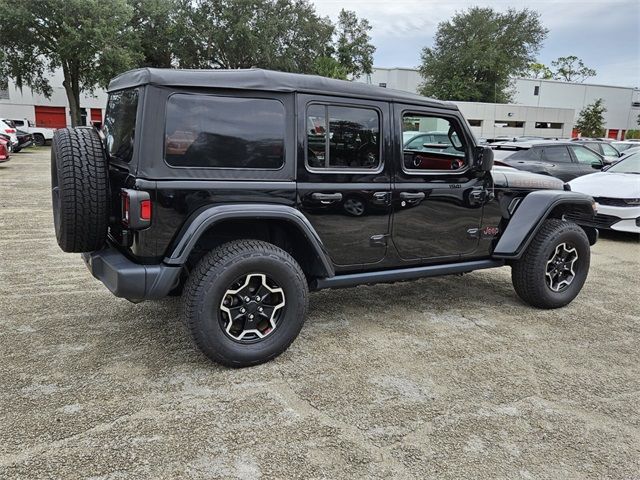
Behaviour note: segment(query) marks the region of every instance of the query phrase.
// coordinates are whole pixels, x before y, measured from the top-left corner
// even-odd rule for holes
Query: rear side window
[[[240,169],[280,169],[284,163],[285,110],[282,102],[272,99],[227,97],[208,95],[175,94],[170,97],[167,103],[165,137],[165,160],[171,166],[182,167],[229,168]]]
[[[138,90],[132,89],[111,93],[109,96],[104,123],[104,133],[106,138],[107,148],[110,156],[124,162],[130,162],[133,154],[133,147],[134,143],[138,100]]]
[[[534,148],[527,149],[518,151],[509,157],[510,160],[524,160],[537,161],[541,160],[541,149]]]
[[[571,163],[572,161],[570,154],[566,146],[553,146],[549,147],[544,147],[544,159],[549,162],[558,163]]]
[[[377,110],[367,108],[312,104],[307,108],[307,168],[311,169],[358,170],[370,170],[379,168],[381,164],[380,149],[380,118]]]

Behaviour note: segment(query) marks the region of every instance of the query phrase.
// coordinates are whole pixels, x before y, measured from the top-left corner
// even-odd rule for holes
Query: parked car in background
[[[620,153],[610,142],[606,141],[596,140],[591,140],[575,139],[572,141],[578,142],[583,145],[591,149],[597,153],[603,156],[606,163],[609,164],[616,162],[620,157]]]
[[[611,143],[611,145],[617,149],[621,154],[628,150],[628,149],[640,146],[639,142],[629,141],[616,141]]]
[[[591,173],[598,169],[602,169],[605,165],[603,157],[582,145],[571,142],[546,141],[538,142],[512,142],[497,144],[492,146],[496,163],[535,173],[553,176],[565,181],[571,180],[577,177]]]
[[[17,128],[16,134],[18,141],[18,146],[14,150],[16,153],[20,151],[24,148],[31,146],[34,144],[33,136],[31,134],[21,130]]]
[[[640,152],[625,156],[625,157],[615,164],[604,168],[603,171],[581,177],[569,182],[572,190],[592,196],[597,203],[597,214],[593,220],[593,226],[603,229],[609,229],[636,233],[640,233]]]
[[[16,133],[16,128],[8,123],[1,119],[0,120],[0,133],[4,134],[10,137],[10,141],[12,152],[19,143]]]
[[[8,161],[10,158],[10,140],[6,140],[8,139],[3,135],[0,135],[0,163]]]
[[[623,158],[630,155],[635,153],[640,152],[640,144],[635,144],[639,146],[637,146],[627,149],[621,153],[621,158]]]
[[[51,142],[55,130],[50,128],[36,127],[34,123],[27,119],[4,119],[4,121],[14,125],[14,128],[18,128],[33,135],[34,143],[39,146],[42,146]]]

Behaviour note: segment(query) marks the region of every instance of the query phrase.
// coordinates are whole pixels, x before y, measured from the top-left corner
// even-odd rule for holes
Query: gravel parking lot
[[[250,369],[229,370],[209,362],[192,348],[180,322],[180,302],[176,299],[135,305],[114,297],[89,274],[79,256],[60,252],[54,237],[50,205],[48,147],[16,154],[0,170],[0,478],[179,478],[502,478],[507,479],[640,478],[640,246],[637,236],[607,234],[593,249],[591,272],[585,288],[575,302],[562,310],[540,311],[523,305],[512,290],[509,268],[408,283],[312,293],[309,318],[299,338],[286,353],[271,363]]]

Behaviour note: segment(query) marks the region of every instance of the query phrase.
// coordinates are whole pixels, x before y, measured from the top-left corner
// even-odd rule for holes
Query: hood
[[[569,182],[572,190],[590,195],[594,197],[625,198],[640,198],[640,175],[635,174],[608,172],[599,172],[579,177]]]
[[[494,179],[494,183],[496,187],[503,187],[533,190],[542,190],[546,189],[559,190],[564,190],[564,182],[557,178],[551,176],[538,174],[508,167],[495,166],[492,170],[492,174]]]

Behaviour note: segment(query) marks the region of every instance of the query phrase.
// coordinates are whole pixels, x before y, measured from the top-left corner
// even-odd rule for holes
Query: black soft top
[[[261,69],[242,69],[226,70],[222,69],[200,70],[142,68],[124,72],[110,81],[108,92],[145,85],[152,85],[176,87],[216,88],[284,92],[298,92],[324,94],[408,103],[457,110],[454,104],[400,91],[369,85],[363,83],[332,79],[314,75],[288,73]]]

